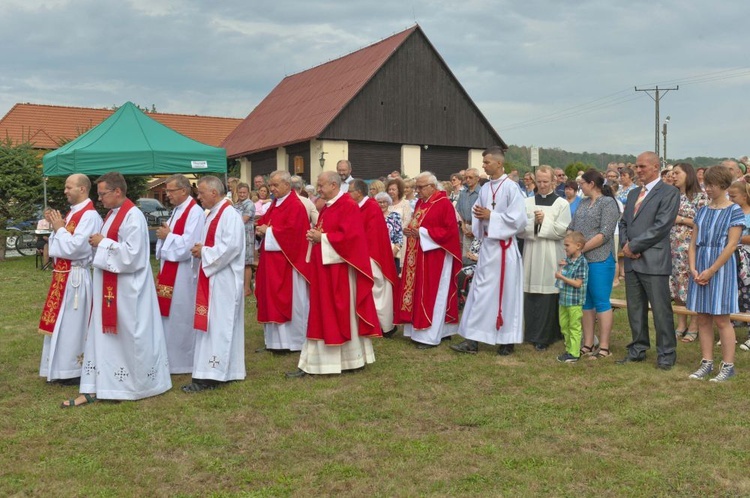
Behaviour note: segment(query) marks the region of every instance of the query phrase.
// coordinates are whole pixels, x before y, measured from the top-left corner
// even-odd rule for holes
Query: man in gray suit
[[[620,224],[620,242],[624,256],[627,308],[633,341],[627,346],[628,354],[619,364],[643,361],[650,346],[648,322],[648,307],[650,302],[653,313],[657,347],[657,368],[664,370],[670,370],[676,359],[676,341],[669,283],[672,267],[669,234],[678,213],[680,195],[678,189],[660,181],[660,160],[657,154],[649,151],[638,155],[635,170],[643,186],[630,192]]]

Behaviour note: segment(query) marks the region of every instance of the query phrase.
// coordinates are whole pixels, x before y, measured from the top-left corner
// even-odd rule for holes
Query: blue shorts
[[[585,303],[584,301],[583,310],[590,310],[595,309],[598,314],[612,309],[610,300],[616,268],[616,263],[611,253],[607,259],[600,262],[588,263],[588,267],[589,271]]]

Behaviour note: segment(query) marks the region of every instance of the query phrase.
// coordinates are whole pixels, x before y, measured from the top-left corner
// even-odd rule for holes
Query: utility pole
[[[654,100],[655,104],[655,144],[654,151],[658,156],[660,152],[660,136],[659,138],[660,131],[659,126],[660,122],[659,115],[659,105],[660,99],[664,97],[669,90],[679,90],[679,85],[673,88],[664,88],[660,89],[658,85],[653,88],[639,89],[635,86],[635,91],[644,91]],[[653,95],[649,92],[654,92],[654,95]],[[659,94],[661,90],[663,93]]]

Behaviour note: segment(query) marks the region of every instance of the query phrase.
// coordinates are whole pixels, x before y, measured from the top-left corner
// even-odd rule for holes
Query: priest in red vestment
[[[404,324],[404,336],[412,338],[418,349],[427,349],[439,345],[441,341],[457,332],[458,315],[457,275],[461,268],[461,246],[455,208],[444,191],[439,191],[437,178],[431,172],[423,172],[415,178],[415,187],[419,196],[411,221],[404,231],[407,242],[402,272],[398,306],[395,313],[397,324]]]
[[[374,281],[373,288],[373,295],[381,329],[384,336],[389,337],[395,333],[396,329],[393,322],[393,290],[397,285],[397,273],[388,229],[381,209],[375,200],[367,196],[368,190],[367,184],[362,179],[354,179],[349,185],[349,194],[360,207]]]
[[[265,349],[274,352],[300,351],[306,338],[309,304],[310,263],[305,260],[308,243],[306,236],[310,226],[307,210],[291,185],[291,175],[286,171],[276,171],[270,174],[269,188],[274,197],[274,201],[264,215],[257,222],[255,233],[261,237],[260,254],[255,283],[255,292],[258,310],[257,319],[263,324]]]
[[[322,172],[317,181],[317,192],[325,203],[315,227],[307,232],[308,245],[306,258],[311,264],[310,309],[306,340],[303,346],[297,372],[287,373],[287,377],[301,377],[307,374],[332,374],[347,370],[357,369],[375,361],[371,338],[382,336],[372,293],[373,279],[362,218],[357,205],[348,194],[341,192],[341,179],[335,171]]]

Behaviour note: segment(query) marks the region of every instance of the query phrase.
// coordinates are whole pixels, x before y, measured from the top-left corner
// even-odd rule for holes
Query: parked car
[[[167,221],[170,215],[170,212],[159,200],[151,198],[139,198],[136,202],[137,207],[142,211],[146,218],[148,226],[150,244],[153,252],[156,245],[157,238],[156,233],[157,228]]]

